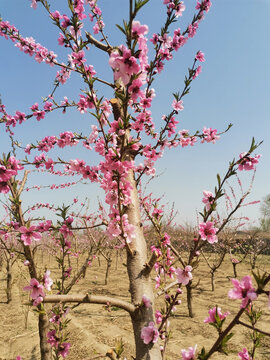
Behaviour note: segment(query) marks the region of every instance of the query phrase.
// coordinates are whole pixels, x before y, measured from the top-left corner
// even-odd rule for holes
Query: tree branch
[[[237,324],[244,326],[253,330],[254,331],[258,332],[266,336],[270,337],[270,333],[268,333],[255,327],[245,323],[239,320],[238,320]]]
[[[97,304],[110,305],[118,307],[130,313],[130,314],[134,313],[134,312],[136,308],[134,305],[123,300],[107,296],[92,295],[88,294],[82,295],[77,294],[75,295],[48,295],[43,299],[44,303],[57,303],[61,302],[66,303],[64,302],[75,303],[90,303]]]
[[[96,47],[102,50],[103,51],[107,52],[109,55],[110,53],[111,52],[113,48],[99,41],[93,37],[90,33],[86,32],[86,36],[89,42],[90,43]]]

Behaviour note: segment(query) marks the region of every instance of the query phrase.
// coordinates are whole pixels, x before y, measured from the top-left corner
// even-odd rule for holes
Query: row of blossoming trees
[[[109,37],[105,34],[102,12],[95,0],[67,0],[69,14],[63,14],[52,8],[46,0],[32,0],[32,7],[42,6],[52,22],[61,31],[57,42],[68,50],[68,61],[59,62],[55,53],[47,49],[32,38],[24,37],[15,26],[2,19],[0,23],[0,35],[12,41],[17,48],[40,63],[44,62],[57,69],[54,86],[50,95],[44,99],[43,104],[33,103],[28,114],[18,109],[15,114],[9,114],[5,106],[1,105],[1,121],[11,139],[12,151],[4,154],[0,161],[0,193],[9,195],[5,208],[7,215],[1,226],[2,243],[7,252],[10,241],[16,239],[17,244],[11,248],[23,257],[29,272],[29,285],[24,288],[29,291],[32,302],[38,313],[41,360],[67,357],[71,345],[68,341],[65,332],[68,322],[66,315],[68,303],[93,303],[117,306],[129,313],[133,328],[136,352],[136,359],[165,359],[167,343],[169,339],[168,320],[179,300],[184,286],[191,292],[192,270],[204,245],[218,243],[218,236],[244,201],[247,193],[239,199],[223,220],[216,216],[216,210],[219,199],[223,196],[225,182],[239,171],[252,170],[258,162],[259,155],[252,155],[258,145],[254,140],[248,150],[240,154],[239,159],[231,161],[223,178],[217,175],[217,185],[213,192],[205,191],[203,201],[204,207],[196,234],[187,259],[171,244],[170,235],[163,230],[163,210],[150,195],[143,197],[140,187],[143,177],[155,175],[155,164],[167,148],[192,146],[199,142],[215,143],[221,134],[215,129],[205,127],[193,134],[186,130],[177,130],[177,117],[183,109],[183,97],[189,93],[192,81],[200,74],[204,55],[201,51],[197,52],[185,78],[183,89],[172,95],[172,106],[162,118],[162,124],[153,120],[151,110],[155,94],[152,85],[169,60],[195,35],[200,23],[212,5],[209,0],[197,1],[194,18],[183,32],[176,24],[186,8],[180,0],[164,0],[164,23],[159,32],[147,38],[148,26],[140,24],[136,17],[150,0],[129,0],[129,18],[117,26],[124,37],[124,44],[111,44]],[[81,212],[72,214],[68,205],[56,209],[58,220],[54,223],[50,220],[36,220],[22,204],[21,195],[26,186],[30,166],[55,174],[77,175],[79,181],[95,183],[104,190],[106,206],[99,205],[100,212],[95,216],[80,216]],[[104,235],[108,246],[125,249],[129,282],[130,302],[111,297],[69,293],[76,282],[83,274],[88,263],[96,252],[104,251]],[[217,339],[210,349],[191,347],[182,351],[182,359],[208,359],[217,351],[224,351],[231,336],[231,331],[245,311],[259,295],[268,295],[269,274],[256,275],[256,284],[252,284],[252,278],[248,275],[241,280],[233,279],[233,288],[228,295],[233,299],[241,299],[240,309],[225,329],[223,324],[226,317],[217,306],[209,310],[209,317],[206,322],[214,324],[218,331]],[[53,111],[67,111],[74,107],[79,113],[88,114],[91,124],[91,133],[85,135],[67,131],[22,145],[13,139],[13,128],[21,126],[31,118],[40,121]],[[49,268],[41,275],[33,251],[42,238],[51,238],[60,251],[54,252],[61,271],[60,280],[51,279]],[[70,238],[80,228],[86,230],[89,241],[83,264],[70,278],[71,270],[67,263],[72,244]],[[51,149],[73,146],[80,144],[98,154],[101,160],[94,166],[89,159],[73,159],[66,161],[47,156]],[[54,94],[60,86],[68,81],[72,72],[78,74],[84,87],[79,94],[79,101],[66,98],[58,102]],[[91,44],[107,57],[112,76],[109,80],[97,73],[92,65],[87,64],[86,54]],[[151,223],[155,233],[154,243],[149,250],[146,242],[142,218]],[[155,300],[154,287],[158,288],[165,301],[164,313],[155,310]],[[111,92],[111,99],[105,98],[97,92],[97,84],[101,84]],[[245,348],[238,353],[240,359],[253,359],[255,350],[251,353]],[[20,147],[28,155],[22,161],[16,154]],[[45,310],[45,303],[53,303],[49,316]],[[154,268],[156,272],[154,285],[151,276]],[[33,151],[39,151],[39,155],[33,156]],[[71,182],[60,186],[69,187]],[[101,231],[93,230],[100,225]],[[90,32],[89,25],[92,21],[93,26]],[[55,169],[62,166],[62,170]]]

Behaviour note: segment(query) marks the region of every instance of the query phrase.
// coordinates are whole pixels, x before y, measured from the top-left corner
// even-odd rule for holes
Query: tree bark
[[[108,258],[107,263],[105,278],[105,281],[104,282],[106,286],[108,283],[109,272],[111,267],[112,260],[110,258],[109,260]]]
[[[43,314],[39,313],[38,321],[38,325],[40,342],[40,348],[41,360],[52,360],[52,349],[50,345],[47,341],[47,334],[49,330],[49,323],[47,314]],[[31,278],[37,278],[37,273],[31,248],[29,246],[23,245],[25,257],[30,263],[28,267],[29,273]],[[38,306],[38,310],[41,310],[41,306],[39,304]]]
[[[6,271],[7,271],[6,288],[7,300],[7,304],[9,304],[12,300],[12,269],[11,260],[9,259],[7,259]]]
[[[41,360],[51,360],[52,358],[52,349],[47,340],[47,333],[49,329],[49,323],[47,314],[39,314],[38,322],[39,334],[40,342],[40,346]]]
[[[129,279],[129,289],[131,296],[131,300],[134,305],[138,305],[141,304],[143,295],[144,295],[151,300],[152,305],[148,308],[144,306],[139,307],[131,316],[134,334],[136,350],[136,360],[162,360],[159,343],[155,343],[145,344],[141,338],[141,332],[144,326],[148,326],[150,322],[155,322],[154,315],[154,297],[152,283],[149,272],[145,272],[145,266],[147,263],[147,247],[143,231],[141,220],[139,202],[136,184],[134,177],[133,171],[129,172],[128,180],[132,186],[131,197],[131,203],[126,208],[126,213],[128,216],[129,224],[133,224],[135,231],[135,237],[129,245],[131,249],[127,249],[127,267]]]
[[[233,267],[234,277],[237,278],[237,274],[236,265],[237,264],[233,263]]]
[[[192,305],[192,289],[191,282],[190,282],[186,285],[187,295],[187,302],[189,317],[193,318],[194,317]]]
[[[212,270],[211,275],[211,290],[214,291],[214,273]]]

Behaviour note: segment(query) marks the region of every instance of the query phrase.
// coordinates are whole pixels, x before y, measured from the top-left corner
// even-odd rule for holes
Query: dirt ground
[[[189,319],[186,303],[186,291],[181,295],[182,303],[178,308],[171,320],[170,326],[172,331],[172,336],[168,345],[167,360],[181,360],[181,349],[197,344],[200,350],[203,346],[207,349],[213,344],[216,338],[216,331],[212,326],[204,324],[203,320],[207,317],[209,308],[217,305],[221,307],[222,311],[231,311],[226,324],[239,309],[240,301],[227,299],[228,290],[232,287],[228,275],[233,276],[233,270],[229,259],[226,260],[216,274],[216,289],[212,293],[208,268],[203,260],[194,274],[194,282],[200,278],[200,283],[194,291],[193,301],[195,317]],[[114,308],[109,312],[104,306],[89,304],[84,304],[73,309],[68,315],[71,320],[69,327],[71,347],[70,353],[67,359],[74,360],[108,359],[103,355],[121,339],[124,343],[124,356],[131,360],[134,353],[133,337],[131,323],[129,317],[124,311]],[[5,283],[6,275],[3,268],[0,273],[0,360],[15,360],[18,355],[22,356],[23,360],[40,360],[38,340],[37,315],[27,306],[22,304],[28,300],[27,293],[21,290],[28,284],[28,276],[24,266],[20,264],[14,266],[13,299],[10,304],[6,304]],[[85,293],[89,291],[93,294],[104,294],[119,297],[128,301],[129,297],[126,270],[122,263],[125,259],[118,260],[117,267],[115,259],[112,264],[108,285],[104,285],[105,269],[105,261],[101,259],[101,266],[96,259],[92,266],[87,271],[86,278],[82,280],[72,289],[71,293]],[[250,335],[251,331],[238,325],[233,331],[234,335],[229,344],[230,355],[214,354],[212,360],[238,359],[237,353],[245,347],[251,347]],[[257,326],[262,330],[270,332],[270,311],[267,306],[267,299],[264,295],[254,304],[263,311],[263,316]],[[261,360],[270,360],[270,338],[264,337],[262,341],[262,347],[258,349],[256,359]],[[270,256],[264,256],[258,263],[259,267],[269,271],[270,267]],[[57,271],[57,266],[50,264],[51,259],[43,257],[43,262],[42,266],[46,265],[52,272],[52,277]],[[249,264],[240,264],[238,278],[248,274]]]

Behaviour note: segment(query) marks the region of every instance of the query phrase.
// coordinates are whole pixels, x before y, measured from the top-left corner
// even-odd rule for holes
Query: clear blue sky
[[[252,136],[264,142],[258,151],[262,156],[249,201],[260,200],[270,192],[269,178],[270,172],[270,126],[269,115],[270,73],[268,64],[270,56],[269,35],[270,0],[213,0],[213,6],[200,26],[196,37],[192,39],[180,50],[172,61],[166,64],[166,68],[154,85],[157,95],[153,103],[153,118],[159,122],[161,115],[169,112],[172,99],[171,93],[183,89],[183,79],[197,51],[202,49],[206,58],[201,75],[193,82],[190,95],[184,98],[185,110],[179,115],[180,128],[195,131],[206,126],[216,128],[221,131],[231,122],[235,126],[215,144],[198,144],[193,148],[177,149],[166,152],[165,156],[157,164],[157,172],[163,175],[151,183],[154,194],[165,194],[164,201],[170,203],[175,202],[175,207],[179,212],[178,221],[194,221],[196,217],[196,210],[202,211],[202,190],[214,190],[217,171],[223,175],[230,160],[249,148]],[[33,59],[19,51],[11,42],[1,38],[0,74],[1,78],[0,93],[8,112],[13,115],[17,109],[27,113],[30,106],[50,93],[57,68],[43,64],[39,65]],[[30,0],[2,0],[0,4],[0,14],[4,20],[8,20],[18,28],[23,36],[32,36],[38,42],[57,53],[59,60],[65,61],[67,52],[57,45],[58,29],[54,27],[40,4],[36,11],[30,8]],[[76,111],[68,111],[65,116],[56,112],[47,117],[39,123],[32,119],[22,126],[16,128],[15,137],[25,145],[31,141],[66,130],[89,132],[90,125],[94,123],[93,119],[81,115]],[[120,23],[128,14],[128,0],[100,0],[99,5],[103,11],[106,33],[114,46],[124,42],[123,37],[113,24]],[[70,200],[78,193],[81,201],[88,195],[94,207],[98,196],[102,199],[103,193],[93,184],[68,190],[32,192],[24,199],[30,203],[37,200],[55,203]],[[151,0],[138,17],[141,22],[149,25],[149,39],[153,32],[157,32],[164,18],[164,7],[162,0]],[[105,79],[112,81],[112,73],[107,64],[108,58],[91,47],[87,59]],[[66,95],[70,98],[78,99],[78,89],[84,88],[79,78],[73,75],[70,81],[57,92],[56,98],[60,99]],[[59,155],[66,158],[88,157],[90,166],[96,162],[95,153],[85,153],[79,147]],[[196,1],[186,1],[187,9],[177,25],[184,30],[187,24],[191,21]],[[255,220],[259,215],[259,205],[243,208],[242,213]],[[50,184],[56,180],[52,177],[43,177],[33,175],[29,185],[37,183]],[[0,149],[1,153],[8,150],[8,140],[2,126]],[[62,14],[64,11],[65,0],[54,2]],[[246,189],[249,185],[250,174],[242,174]],[[113,96],[106,88],[100,87],[99,92],[104,92],[107,97]]]

